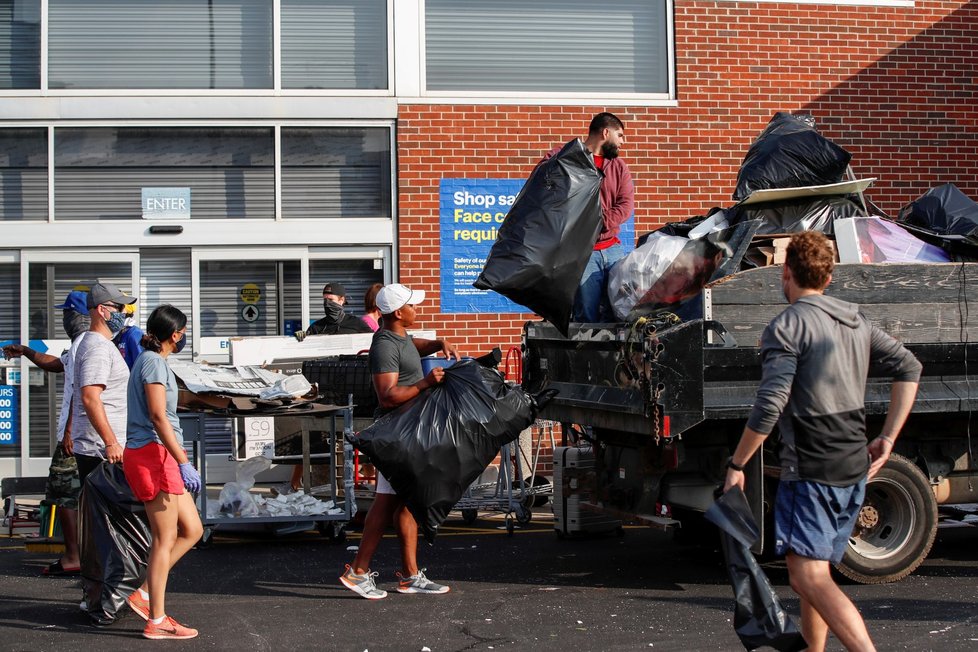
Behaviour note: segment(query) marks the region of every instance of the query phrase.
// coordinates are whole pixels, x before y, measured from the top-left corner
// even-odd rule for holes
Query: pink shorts
[[[152,501],[161,492],[176,495],[183,494],[185,490],[178,464],[163,445],[154,442],[139,448],[124,448],[123,467],[125,476],[137,499],[144,502]]]

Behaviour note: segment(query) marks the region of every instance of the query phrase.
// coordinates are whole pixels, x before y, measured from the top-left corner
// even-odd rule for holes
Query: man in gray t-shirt
[[[414,325],[416,318],[415,305],[424,300],[425,292],[411,289],[401,284],[392,284],[381,289],[376,298],[376,303],[383,316],[385,326],[374,335],[369,354],[372,379],[379,404],[378,415],[396,408],[443,381],[444,369],[436,366],[427,376],[423,374],[420,356],[441,352],[445,357],[458,359],[459,355],[453,346],[443,340],[426,340],[409,336],[406,329]],[[448,593],[450,587],[429,581],[417,564],[417,523],[403,501],[396,494],[388,481],[378,472],[376,493],[366,519],[357,554],[340,579],[345,586],[367,599],[386,598],[387,592],[377,588],[369,565],[388,525],[393,521],[398,532],[403,568],[397,590],[402,593],[435,594]]]
[[[126,433],[127,403],[126,396],[130,370],[112,340],[125,323],[125,306],[138,300],[125,294],[112,284],[96,283],[90,290],[87,303],[91,320],[90,331],[84,334],[75,355],[75,394],[73,398],[71,433],[81,481],[104,460],[114,463],[121,461]]]

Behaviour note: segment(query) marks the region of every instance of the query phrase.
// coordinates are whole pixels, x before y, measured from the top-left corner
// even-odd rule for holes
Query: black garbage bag
[[[501,226],[480,276],[473,285],[480,289],[491,289],[532,310],[551,322],[566,335],[575,294],[601,229],[602,215],[599,192],[602,175],[579,139],[566,144],[560,152],[537,167],[522,188]]]
[[[919,198],[911,202],[899,211],[897,220],[911,226],[920,228],[939,236],[963,240],[978,246],[978,205],[953,184],[948,183],[931,189]]]
[[[144,582],[152,538],[143,503],[136,498],[126,480],[121,465],[104,462],[87,476],[80,502],[79,538],[82,580],[90,617],[95,625],[104,626],[115,622],[121,608],[125,614],[128,609],[126,598]]]
[[[862,208],[855,202],[843,196],[819,196],[742,205],[728,210],[732,224],[758,219],[763,221],[756,234],[761,235],[792,233],[811,230],[820,231],[828,235],[834,234],[834,220],[864,215]]]
[[[783,652],[792,652],[806,649],[807,645],[803,637],[781,604],[772,586],[750,550],[759,538],[759,531],[746,497],[738,487],[734,487],[718,498],[705,514],[705,518],[720,527],[722,547],[735,597],[734,627],[739,638],[747,650],[753,650],[763,646],[769,646]]]
[[[507,385],[498,371],[480,366],[475,360],[464,360],[445,369],[444,381],[380,418],[372,425],[349,438],[352,445],[368,455],[413,514],[426,540],[432,543],[439,527],[466,490],[496,456],[501,446],[517,438],[520,432],[533,423],[537,410],[536,400],[520,387]]]
[[[743,200],[756,190],[831,184],[841,182],[852,156],[845,150],[817,132],[814,117],[809,114],[793,114],[778,112],[750,147],[740,168],[733,198],[737,201]]]

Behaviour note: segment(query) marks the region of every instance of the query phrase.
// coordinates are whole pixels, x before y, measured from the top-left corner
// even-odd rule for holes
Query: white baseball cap
[[[383,287],[378,293],[375,300],[378,310],[384,315],[389,315],[409,304],[414,305],[421,303],[425,298],[425,291],[421,290],[413,290],[402,284],[391,284]]]

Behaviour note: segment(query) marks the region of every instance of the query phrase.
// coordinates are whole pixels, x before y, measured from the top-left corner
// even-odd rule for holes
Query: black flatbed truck
[[[712,501],[725,476],[724,464],[741,436],[761,375],[759,340],[765,325],[787,305],[780,288],[781,266],[770,266],[733,273],[711,283],[696,300],[701,317],[680,322],[661,311],[630,323],[571,324],[567,338],[547,322],[527,322],[523,332],[524,386],[534,392],[548,387],[560,391],[540,417],[586,427],[595,449],[594,498],[586,507],[658,524],[693,524]],[[978,502],[978,470],[973,456],[972,433],[978,432],[978,263],[940,264],[837,264],[827,294],[859,304],[865,316],[907,345],[924,365],[916,402],[887,465],[867,486],[867,496],[848,550],[838,569],[846,576],[861,583],[893,582],[911,573],[926,557],[936,534],[939,506]],[[769,521],[779,467],[776,453],[777,437],[772,435],[747,468],[747,492],[759,524]],[[890,381],[871,369],[866,391],[867,433],[878,433],[888,406]],[[764,552],[764,536],[754,552]]]

